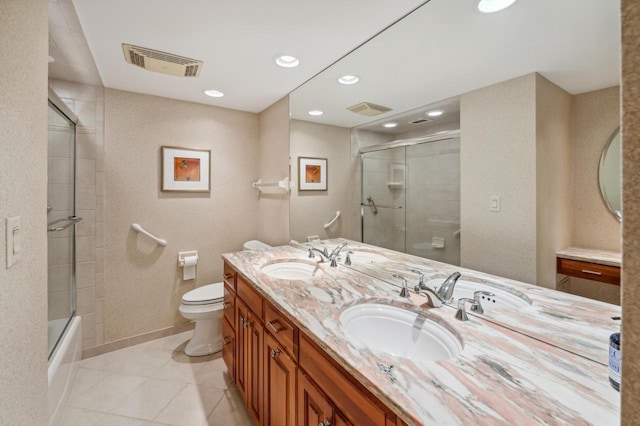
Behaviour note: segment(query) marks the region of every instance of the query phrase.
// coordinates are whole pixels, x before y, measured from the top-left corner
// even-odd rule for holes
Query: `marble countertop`
[[[273,279],[261,272],[262,265],[285,259],[308,260],[305,252],[291,246],[284,246],[265,251],[248,251],[223,254],[225,259],[268,300],[292,318],[296,325],[392,410],[411,425],[505,424],[581,424],[606,425],[620,423],[620,394],[609,385],[606,366],[558,347],[503,326],[495,319],[470,315],[470,321],[461,322],[454,319],[455,309],[447,306],[437,309],[423,309],[424,297],[413,295],[411,302],[397,297],[397,288],[373,275],[341,264],[336,268],[331,268],[328,263],[319,263],[315,277],[304,281]],[[381,300],[407,308],[435,321],[448,324],[464,342],[464,349],[456,358],[439,361],[413,361],[371,351],[346,335],[339,321],[342,310],[355,304]],[[561,293],[550,300],[550,311],[562,321],[567,334],[571,333],[573,317],[565,314],[570,310],[583,309],[585,317],[590,307],[585,299]],[[528,292],[534,306],[557,292],[547,290],[537,293],[529,285],[484,274],[472,275],[468,270],[446,265],[462,272],[464,278],[484,279],[508,287],[517,284],[519,290]],[[404,262],[409,266],[426,266],[420,262],[427,260],[349,241],[349,249],[356,251],[366,249],[393,260],[388,262],[379,261],[377,267]],[[444,264],[434,263],[434,271],[446,276]],[[330,248],[343,240],[328,241]],[[379,366],[394,366],[390,373]],[[591,341],[593,347],[599,346],[601,342]],[[601,350],[606,352],[609,340]]]
[[[588,262],[605,265],[621,267],[622,260],[622,256],[621,252],[594,249],[577,247],[569,247],[557,252],[557,257],[568,259]]]

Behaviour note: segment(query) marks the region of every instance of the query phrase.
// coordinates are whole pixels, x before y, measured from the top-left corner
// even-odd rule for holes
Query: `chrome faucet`
[[[411,269],[410,271],[418,275],[419,279],[418,285],[415,287],[418,288],[421,290],[432,290],[424,284],[424,274],[420,271],[416,269]]]
[[[461,274],[456,272],[451,274],[436,291],[436,293],[440,299],[442,301],[446,303],[452,299],[453,294],[456,282],[460,278]]]
[[[405,298],[409,298],[410,294],[408,286],[408,282],[406,278],[397,274],[393,274],[392,276],[401,280],[402,282],[403,287],[399,294],[400,297]]]
[[[478,305],[480,303],[473,299],[467,298],[460,298],[458,301],[458,310],[456,311],[455,318],[461,321],[468,321],[468,317],[466,312],[465,310],[465,306],[466,302],[468,302],[472,304],[472,309],[474,308],[473,307]]]
[[[320,259],[319,263],[322,263],[330,260],[328,253],[325,253],[326,249],[325,251],[309,246],[307,246],[309,254],[308,257],[311,258],[315,258],[315,253],[313,252],[316,252],[320,254]]]
[[[476,303],[471,305],[471,311],[472,311],[479,314],[484,314],[484,310],[482,305],[480,299],[481,296],[485,296],[492,297],[496,295],[487,291],[475,291],[474,294],[474,299],[473,299]]]
[[[442,306],[443,302],[439,297],[435,291],[430,288],[425,286],[425,288],[420,288],[419,284],[415,286],[414,290],[416,293],[427,297],[428,301],[426,303],[430,306],[434,308],[438,308]]]
[[[326,243],[323,243],[324,248],[322,250],[309,246],[308,245],[309,254],[309,258],[315,258],[314,252],[318,252],[321,256],[320,264],[321,263],[325,261],[330,261],[330,267],[337,267],[337,258],[344,247],[349,243],[345,242],[337,246],[329,255],[328,249]]]

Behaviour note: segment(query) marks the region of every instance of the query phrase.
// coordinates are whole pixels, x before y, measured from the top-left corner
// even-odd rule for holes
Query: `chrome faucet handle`
[[[495,296],[495,294],[487,291],[475,291],[474,294],[474,301],[477,303],[472,305],[470,309],[474,312],[480,314],[484,314],[484,310],[480,300],[481,296],[486,296],[491,297]]]
[[[409,298],[410,296],[408,285],[408,282],[406,278],[397,274],[393,274],[392,276],[401,280],[402,282],[403,287],[399,294],[399,296],[405,298]]]
[[[428,298],[427,304],[434,308],[438,308],[442,306],[442,302],[439,298],[435,291],[428,287],[425,287],[425,289],[421,289],[417,284],[414,289],[415,292]]]
[[[474,299],[466,298],[460,298],[462,299],[458,299],[458,310],[456,311],[455,318],[461,321],[468,321],[468,317],[466,312],[465,309],[465,304],[468,302],[472,304],[472,306],[477,304],[480,302],[476,302]]]
[[[350,266],[352,264],[350,255],[353,254],[353,251],[348,251],[346,255],[345,264],[345,265]]]
[[[311,246],[307,246],[308,250],[308,258],[315,258],[315,256],[313,248]]]
[[[327,243],[323,242],[322,243],[323,249],[322,251],[325,256],[329,257],[328,246],[327,248]]]
[[[418,287],[423,290],[426,290],[427,288],[425,284],[424,283],[424,274],[420,271],[416,269],[410,269],[410,271],[418,275],[419,279],[419,281],[417,287]]]

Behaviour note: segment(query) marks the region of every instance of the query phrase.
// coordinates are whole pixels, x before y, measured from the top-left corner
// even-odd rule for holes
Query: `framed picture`
[[[322,191],[327,190],[327,158],[314,158],[298,157],[298,189],[302,191],[305,190],[311,190]]]
[[[208,192],[210,192],[210,150],[203,150],[162,146],[161,148],[162,164],[162,191]]]

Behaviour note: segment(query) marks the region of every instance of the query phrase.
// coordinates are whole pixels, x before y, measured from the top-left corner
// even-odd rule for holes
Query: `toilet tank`
[[[243,246],[243,250],[266,250],[272,248],[271,246],[257,240],[252,240],[245,242]]]

